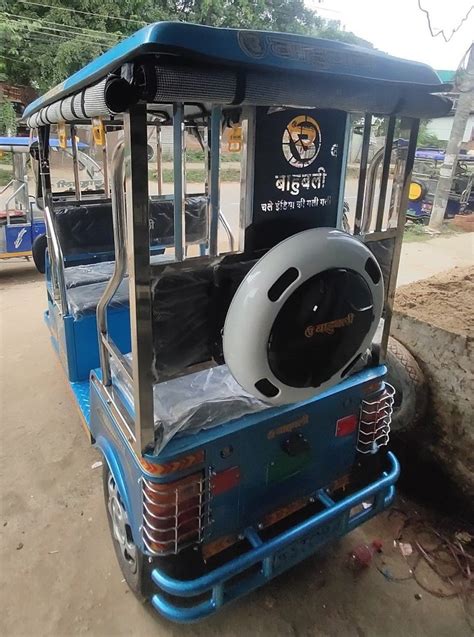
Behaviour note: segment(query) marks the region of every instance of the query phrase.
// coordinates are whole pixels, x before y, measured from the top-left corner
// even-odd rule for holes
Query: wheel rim
[[[108,476],[108,509],[111,519],[114,539],[118,544],[123,560],[127,563],[132,573],[135,573],[137,569],[137,548],[132,539],[132,535],[127,513],[122,503],[115,481],[111,475]]]

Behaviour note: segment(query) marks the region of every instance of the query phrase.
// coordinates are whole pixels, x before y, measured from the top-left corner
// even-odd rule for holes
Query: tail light
[[[150,553],[157,555],[176,554],[185,547],[200,542],[205,528],[208,522],[209,498],[209,485],[203,472],[197,472],[178,481],[167,483],[158,483],[142,478],[143,501],[143,543]]]
[[[374,396],[363,400],[361,406],[357,449],[361,454],[376,453],[380,447],[388,444],[389,440],[390,426],[393,409],[395,390],[391,385],[385,383],[384,389]]]

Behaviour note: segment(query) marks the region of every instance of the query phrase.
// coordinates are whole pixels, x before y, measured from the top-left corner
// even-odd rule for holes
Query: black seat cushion
[[[167,268],[151,282],[152,292],[153,344],[155,379],[162,381],[183,373],[190,367],[213,360],[218,363],[223,362],[222,347],[222,330],[230,303],[243,278],[255,263],[255,259],[244,260],[242,255],[229,255],[218,263],[191,267],[192,262],[178,270]],[[90,280],[68,289],[69,308],[76,321],[94,312],[107,284],[107,280]],[[129,307],[128,278],[122,281],[110,304],[115,309]],[[96,266],[90,269],[95,274]],[[101,265],[110,267],[111,263]]]
[[[55,223],[60,244],[65,256],[89,253],[113,252],[114,246],[112,214],[111,202],[72,205],[62,208],[57,208],[55,212]],[[174,241],[174,201],[150,199],[150,237],[152,246],[172,246]],[[207,237],[207,197],[200,195],[187,197],[185,209],[186,242],[191,243],[204,242]]]

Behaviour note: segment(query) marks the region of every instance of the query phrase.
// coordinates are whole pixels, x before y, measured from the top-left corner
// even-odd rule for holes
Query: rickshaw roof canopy
[[[425,64],[392,57],[376,50],[330,40],[283,33],[211,27],[187,23],[159,22],[145,27],[112,48],[26,107],[24,118],[32,125],[87,119],[93,116],[124,112],[129,107],[124,95],[152,103],[170,103],[178,100],[228,104],[255,103],[284,105],[293,95],[296,105],[303,105],[304,99],[312,99],[308,81],[317,81],[317,90],[312,86],[314,95],[330,94],[332,107],[347,110],[361,109],[365,100],[371,112],[389,112],[410,93],[425,96],[447,89],[434,70]],[[70,110],[68,102],[60,112],[43,113],[44,117],[30,122],[32,116],[75,95],[82,95]],[[370,97],[369,88],[382,92],[388,90],[394,99],[387,103]],[[444,108],[432,102],[417,109],[433,115],[449,109],[445,102]],[[209,90],[209,99],[205,99],[205,89],[210,89],[212,74],[215,84],[220,83],[222,91]],[[111,77],[121,81],[120,89],[110,90]],[[181,93],[169,89],[170,72]],[[352,95],[358,91],[358,98],[353,103],[344,96],[344,90]],[[253,83],[267,91],[252,90]],[[125,82],[134,88],[131,92],[125,89]],[[204,75],[209,79],[202,86]],[[320,105],[308,100],[308,105]],[[341,90],[343,99],[338,105]],[[409,114],[417,108],[408,108]]]

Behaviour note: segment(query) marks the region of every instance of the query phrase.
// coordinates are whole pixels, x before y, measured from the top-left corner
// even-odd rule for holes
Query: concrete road
[[[56,637],[88,633],[98,637],[126,635],[171,637],[175,636],[230,637],[254,636],[353,637],[406,637],[466,636],[470,631],[459,599],[437,599],[421,591],[414,582],[391,583],[373,566],[357,576],[347,568],[347,557],[353,546],[379,537],[384,543],[384,561],[389,558],[394,575],[406,574],[407,566],[392,546],[398,522],[384,516],[359,529],[321,553],[298,566],[249,597],[239,601],[204,623],[182,627],[170,624],[139,603],[125,585],[115,559],[104,510],[100,469],[90,468],[100,457],[88,444],[72,396],[42,320],[46,300],[43,282],[30,263],[0,263],[0,410],[1,432],[0,455],[0,634],[9,637],[30,635]],[[401,271],[402,282],[430,269],[432,273],[471,258],[469,235],[405,245]],[[435,241],[442,242],[435,251]]]

